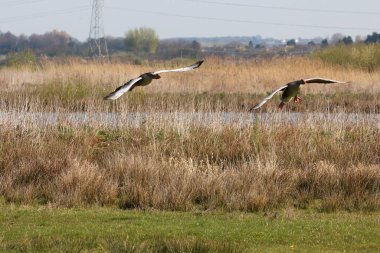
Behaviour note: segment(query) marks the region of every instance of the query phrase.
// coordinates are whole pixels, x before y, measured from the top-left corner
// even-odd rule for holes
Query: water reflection
[[[44,126],[65,124],[76,125],[88,125],[114,127],[133,126],[137,127],[144,124],[161,125],[174,125],[178,126],[193,125],[207,126],[222,125],[244,126],[254,124],[266,125],[281,124],[324,124],[328,123],[341,124],[369,124],[380,127],[380,114],[350,113],[318,113],[314,112],[310,113],[283,112],[277,113],[262,113],[254,114],[248,113],[216,112],[175,112],[171,113],[167,112],[160,112],[146,113],[142,112],[134,113],[105,113],[83,112],[63,113],[43,112],[39,113],[25,112],[0,112],[0,124],[21,125],[27,124],[35,126]]]

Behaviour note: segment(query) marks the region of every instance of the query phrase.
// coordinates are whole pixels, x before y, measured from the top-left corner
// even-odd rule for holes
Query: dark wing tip
[[[122,86],[119,87],[114,91],[110,93],[104,97],[103,96],[103,100],[114,100],[113,96],[114,96],[117,91],[121,89]]]
[[[205,59],[203,59],[198,61],[194,64],[196,65],[195,68],[198,68],[203,64],[204,60]]]
[[[254,106],[250,109],[251,112],[259,109],[260,108],[262,107],[257,105],[260,105],[258,104]]]
[[[111,98],[111,94],[110,94],[106,96],[102,99],[105,100],[113,100]]]
[[[250,108],[249,111],[250,112],[252,112],[260,108],[262,106],[258,106],[261,104],[259,103],[257,103],[257,104]]]
[[[113,92],[110,93],[104,97],[103,96],[103,100],[115,100],[114,96],[118,89],[121,89],[120,88],[119,86],[119,88]]]

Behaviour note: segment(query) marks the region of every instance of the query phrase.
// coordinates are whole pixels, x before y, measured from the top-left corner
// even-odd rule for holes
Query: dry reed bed
[[[211,58],[199,70],[181,74],[168,74],[142,91],[135,90],[116,102],[105,103],[101,97],[131,77],[150,70],[180,66],[191,62],[155,64],[148,66],[139,66],[117,63],[100,65],[88,63],[54,64],[48,63],[36,68],[1,68],[0,73],[0,86],[3,90],[0,108],[2,118],[0,122],[0,196],[9,203],[50,203],[57,206],[117,205],[123,208],[150,208],[170,210],[182,210],[215,209],[252,211],[278,208],[291,205],[302,208],[313,207],[323,210],[380,210],[380,136],[378,123],[368,120],[339,120],[332,115],[326,118],[292,122],[279,120],[255,121],[246,122],[246,118],[255,118],[254,114],[242,113],[237,120],[226,122],[223,113],[211,115],[203,125],[191,118],[198,112],[243,112],[266,92],[285,82],[303,77],[320,76],[353,81],[347,86],[333,85],[327,89],[317,85],[305,88],[308,102],[298,107],[289,106],[288,109],[301,111],[362,112],[379,113],[380,74],[328,66],[320,61],[298,58],[258,62],[243,60],[235,61]],[[65,113],[79,111],[86,116],[97,113],[118,113],[116,119],[107,122],[107,116],[79,124],[70,120]],[[33,117],[33,112],[43,119],[48,111],[56,113],[55,124],[39,124]],[[128,119],[128,112],[136,113],[137,123]],[[275,111],[275,102],[267,105],[268,111]],[[182,112],[190,112],[190,118],[181,117]],[[329,94],[323,99],[320,92]],[[345,94],[346,86],[350,92]]]
[[[334,85],[328,89],[321,88],[317,85],[308,87],[306,91],[307,93],[344,91],[347,87],[351,92],[380,92],[380,72],[369,72],[356,69],[329,65],[317,59],[299,58],[283,58],[259,62],[241,59],[235,60],[219,58],[207,58],[202,66],[195,71],[180,74],[170,73],[160,80],[156,80],[155,84],[144,88],[147,93],[164,91],[173,92],[199,92],[254,93],[265,93],[289,81],[318,76],[331,78],[339,80],[350,81],[352,85],[344,86]],[[103,64],[73,62],[65,64],[45,63],[37,67],[7,68],[2,68],[0,72],[1,89],[16,90],[21,90],[33,85],[60,84],[84,84],[93,88],[98,88],[104,92],[100,97],[124,82],[145,72],[166,68],[174,68],[192,63],[188,60],[183,62],[152,63],[148,66],[117,63]]]
[[[107,112],[120,113],[143,112],[147,113],[164,112],[228,112],[246,112],[266,95],[264,94],[236,94],[214,93],[190,94],[192,93],[149,93],[135,92],[126,94],[117,101],[104,101],[98,97],[82,98],[78,94],[66,95],[65,88],[60,89],[56,87],[54,91],[45,96],[46,90],[41,90],[37,92],[23,92],[15,94],[4,94],[0,102],[0,110],[8,112],[21,112],[25,111],[34,112],[84,112],[88,113],[97,112]],[[302,96],[303,102],[300,104],[289,103],[283,111],[306,112],[332,112],[361,113],[380,113],[380,93],[373,94],[365,93],[337,93],[324,95],[318,94],[311,94]],[[276,97],[263,106],[258,112],[278,112],[279,99]]]
[[[36,128],[27,122],[18,126],[4,123],[0,129],[0,194],[7,202],[29,204],[34,203],[51,204],[56,206],[117,205],[122,208],[150,208],[166,210],[205,210],[215,209],[253,211],[293,206],[301,208],[312,207],[327,211],[340,209],[355,210],[380,210],[380,131],[378,127],[368,123],[338,123],[330,119],[313,123],[253,124],[243,127],[215,121],[207,127],[190,123],[174,125],[169,118],[166,122],[150,120],[140,126],[111,128],[94,125],[72,126],[63,120],[61,124]]]
[[[109,103],[102,100],[103,96],[107,94],[118,86],[131,78],[139,75],[144,72],[164,68],[173,68],[191,63],[190,61],[180,62],[152,63],[148,66],[115,63],[109,64],[101,64],[78,62],[71,62],[64,64],[52,63],[48,62],[36,67],[6,68],[0,68],[0,87],[2,91],[1,110],[57,111],[61,110],[72,111],[160,111],[245,111],[261,99],[268,92],[289,81],[302,78],[320,76],[352,82],[346,85],[309,85],[302,91],[306,102],[296,109],[300,111],[331,111],[344,109],[349,112],[378,112],[380,108],[380,72],[368,72],[350,68],[343,68],[326,64],[319,60],[303,58],[288,58],[257,62],[250,60],[232,60],[216,58],[208,58],[200,68],[194,71],[179,74],[173,73],[167,74],[161,79],[144,88],[136,88],[133,93],[127,94],[118,101]],[[272,112],[276,106],[276,98],[263,108]]]

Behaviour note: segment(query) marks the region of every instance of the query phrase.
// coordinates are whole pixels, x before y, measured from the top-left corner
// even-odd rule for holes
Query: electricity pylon
[[[89,38],[88,40],[90,49],[90,53],[92,57],[100,58],[104,58],[108,59],[109,55],[108,54],[108,50],[104,32],[102,11],[103,7],[103,0],[92,0],[92,13],[91,18]]]

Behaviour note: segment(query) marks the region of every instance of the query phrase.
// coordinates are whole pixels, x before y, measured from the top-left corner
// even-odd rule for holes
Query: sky
[[[161,39],[181,37],[251,36],[259,35],[278,39],[326,37],[330,37],[335,33],[340,33],[354,37],[358,35],[364,36],[376,32],[380,32],[380,0],[253,0],[111,0],[104,0],[102,12],[104,32],[106,36],[124,37],[127,31],[139,27],[148,27],[153,28]],[[34,33],[39,34],[54,30],[65,31],[79,40],[84,41],[89,37],[90,24],[92,9],[92,0],[0,0],[0,31],[5,32],[9,31],[17,35],[24,34],[29,36]]]

